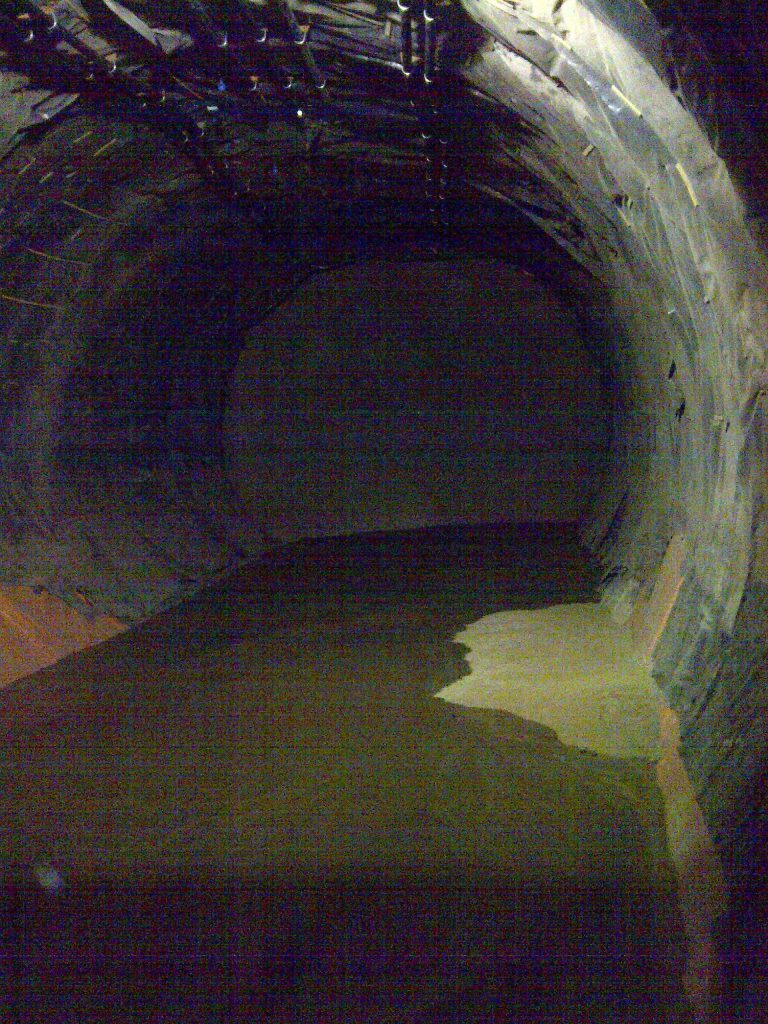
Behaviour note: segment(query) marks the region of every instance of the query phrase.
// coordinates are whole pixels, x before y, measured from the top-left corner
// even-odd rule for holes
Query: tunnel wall
[[[760,735],[766,695],[764,549],[766,339],[768,335],[765,262],[760,243],[764,204],[754,147],[736,155],[737,140],[749,137],[722,87],[707,79],[708,65],[674,69],[662,32],[638,5],[556,4],[531,0],[509,8],[470,3],[468,10],[490,31],[495,41],[468,72],[472,80],[511,108],[531,111],[542,135],[518,159],[529,170],[544,165],[562,207],[580,210],[593,246],[578,238],[574,256],[591,265],[594,250],[609,258],[595,271],[606,283],[614,316],[613,352],[617,381],[613,462],[583,535],[605,566],[604,600],[619,618],[628,620],[640,599],[652,597],[670,540],[683,536],[685,552],[672,613],[664,619],[652,666],[657,678],[681,716],[683,753],[711,826],[731,869],[758,860],[765,832],[765,742]],[[615,27],[633,13],[644,28],[622,35]],[[738,191],[717,148],[734,160]],[[575,248],[567,223],[560,224],[564,245]]]
[[[217,412],[227,372],[227,340],[238,328],[233,319],[252,315],[248,301],[232,303],[231,236],[242,229],[223,208],[195,190],[187,195],[168,153],[152,139],[114,131],[102,121],[84,118],[64,123],[39,142],[11,154],[3,165],[5,252],[2,271],[6,382],[3,407],[3,578],[9,582],[44,588],[94,615],[104,611],[128,622],[155,612],[259,548],[258,536],[236,509],[221,466]],[[197,295],[193,304],[183,300],[190,256],[198,260]],[[88,162],[105,141],[118,140],[96,169]],[[256,303],[273,277],[263,271],[257,288],[244,290]],[[169,167],[167,180],[157,173],[157,165]]]

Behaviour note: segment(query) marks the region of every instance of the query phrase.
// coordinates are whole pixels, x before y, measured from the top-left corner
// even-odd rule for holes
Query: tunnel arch
[[[764,647],[768,597],[768,535],[765,529],[767,300],[759,146],[723,87],[711,37],[700,46],[673,5],[659,5],[656,16],[639,0],[522,0],[515,4],[470,0],[448,10],[440,91],[407,92],[399,68],[402,16],[394,9],[365,8],[363,37],[342,13],[306,12],[328,32],[314,35],[317,62],[330,70],[319,98],[308,87],[291,108],[265,103],[275,120],[255,127],[238,118],[240,94],[222,77],[233,115],[214,119],[200,144],[186,130],[203,108],[178,124],[139,118],[127,92],[116,100],[104,83],[114,61],[118,78],[136,58],[136,41],[92,3],[58,8],[58,27],[80,18],[99,90],[83,79],[66,40],[27,41],[29,24],[3,20],[7,69],[0,84],[3,356],[3,576],[129,621],[144,618],[259,550],[260,540],[221,469],[219,428],[230,343],[317,269],[385,251],[402,255],[473,251],[515,259],[543,275],[576,305],[613,392],[613,447],[582,536],[605,567],[604,599],[620,617],[652,603],[656,586],[673,591],[653,652],[654,672],[681,718],[685,761],[731,875],[755,869],[765,820]],[[159,3],[150,9],[163,26],[198,39],[200,70],[219,73],[201,25],[185,17],[177,24]],[[191,259],[204,268],[193,333],[177,304]],[[110,403],[129,383],[135,398],[132,417]],[[19,15],[46,17],[50,5],[19,4]],[[448,153],[447,194],[433,178]],[[171,366],[176,388],[157,388]],[[246,270],[235,288],[232,264]]]
[[[508,261],[434,256],[429,260],[364,260],[313,275],[279,309],[250,332],[230,381],[225,414],[225,459],[230,479],[242,501],[273,542],[500,522],[576,522],[584,511],[605,455],[610,417],[608,395],[581,339],[580,319],[531,273]]]

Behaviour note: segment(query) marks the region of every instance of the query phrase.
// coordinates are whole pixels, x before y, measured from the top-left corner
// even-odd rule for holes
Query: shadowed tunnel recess
[[[283,3],[11,0],[0,12],[0,318],[0,481],[3,683],[126,625],[137,631],[4,691],[0,704],[9,721],[9,792],[29,810],[8,831],[10,862],[20,868],[25,829],[56,832],[55,815],[36,818],[22,784],[70,734],[49,717],[61,693],[89,705],[78,740],[82,774],[62,772],[45,799],[66,801],[70,788],[101,778],[93,759],[153,702],[148,692],[123,700],[139,683],[139,638],[149,639],[148,661],[186,693],[173,661],[214,646],[217,616],[204,614],[207,641],[178,619],[182,646],[169,631],[177,603],[236,569],[253,573],[256,604],[296,596],[295,621],[312,614],[312,596],[269,559],[276,541],[368,531],[531,519],[579,521],[579,539],[598,559],[601,604],[630,629],[680,724],[681,754],[731,886],[731,909],[719,924],[728,998],[739,1021],[757,1012],[766,838],[766,623],[768,619],[766,364],[764,45],[745,5],[586,0],[465,0],[460,4]],[[202,684],[164,706],[169,729],[147,732],[202,741],[210,691]],[[497,719],[480,712],[453,713],[430,702],[428,752],[441,750],[441,732]],[[534,731],[562,786],[584,759]],[[153,860],[128,828],[110,849],[115,870]],[[334,553],[319,540],[329,582],[363,555]],[[525,544],[548,559],[531,534],[510,548],[497,537],[510,565],[526,564]],[[465,606],[438,629],[444,645],[473,621]],[[30,937],[42,933],[46,913],[69,914],[67,896],[30,919]],[[376,317],[343,300],[354,288],[375,299]],[[619,1019],[628,982],[600,1012]],[[258,607],[243,619],[243,629],[260,629]],[[659,794],[651,787],[637,803],[651,808]],[[492,597],[476,616],[505,610]],[[462,472],[451,479],[451,445]],[[553,1005],[567,1005],[564,979]],[[682,868],[696,872],[695,848]]]

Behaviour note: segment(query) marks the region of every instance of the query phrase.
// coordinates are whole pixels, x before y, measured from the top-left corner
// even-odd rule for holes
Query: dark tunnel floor
[[[561,744],[552,731],[510,714],[451,706],[431,696],[466,671],[460,647],[450,639],[468,623],[494,611],[592,599],[594,575],[569,529],[527,527],[459,528],[300,543],[283,548],[194,599],[99,647],[79,653],[0,694],[2,825],[9,1021],[372,1021],[686,1022],[689,1018],[681,987],[682,935],[664,832],[662,803],[651,764],[611,761]]]

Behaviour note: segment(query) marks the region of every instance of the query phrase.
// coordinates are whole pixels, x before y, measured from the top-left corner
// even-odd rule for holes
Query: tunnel
[[[3,922],[7,1020],[758,1021],[766,1015],[766,631],[768,627],[766,156],[766,48],[760,13],[748,4],[665,0],[58,0],[7,0],[0,10],[0,638]]]

